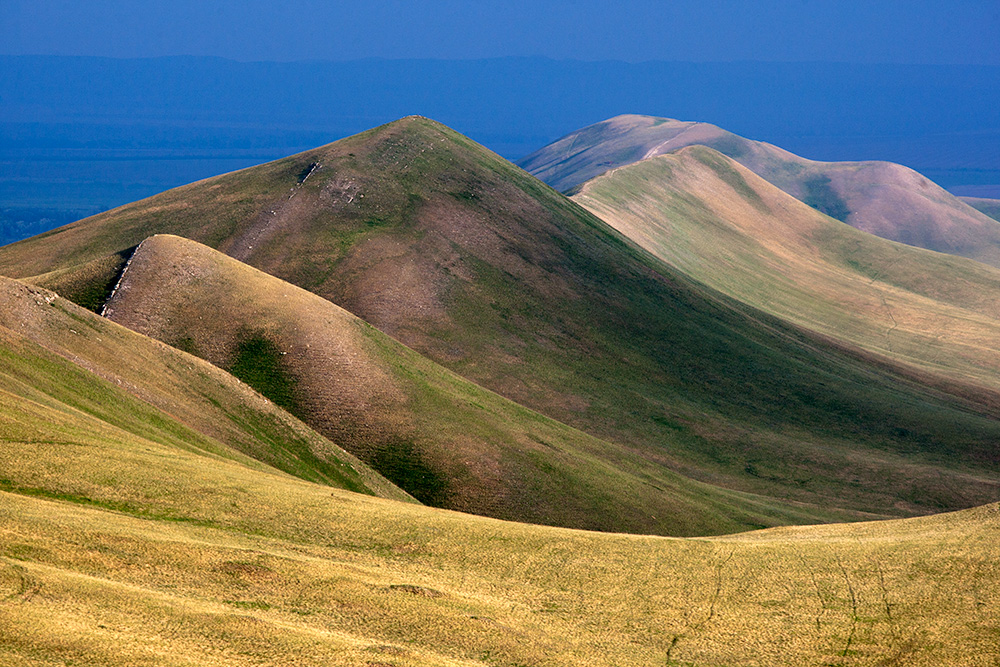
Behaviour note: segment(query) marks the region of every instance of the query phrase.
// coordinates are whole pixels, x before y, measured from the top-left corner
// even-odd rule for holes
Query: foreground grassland
[[[226,466],[212,470],[202,464],[198,473],[160,480],[175,485],[172,500],[155,499],[157,481],[114,490],[136,511],[112,511],[56,500],[0,492],[0,664],[177,665],[615,665],[930,665],[993,666],[1000,647],[1000,622],[994,612],[1000,602],[1000,513],[995,505],[948,515],[877,523],[776,529],[724,538],[684,539],[601,534],[513,524],[377,499]],[[170,521],[145,518],[142,510],[148,503],[170,513]]]

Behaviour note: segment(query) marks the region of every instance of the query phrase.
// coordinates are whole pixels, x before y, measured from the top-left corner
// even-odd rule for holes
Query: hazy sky
[[[241,60],[341,60],[373,57],[460,59],[505,56],[541,56],[582,60],[799,61],[970,64],[1000,65],[1000,0],[620,0],[614,3],[603,0],[355,0],[351,2],[302,0],[4,0],[0,2],[0,53],[116,56],[212,55]]]

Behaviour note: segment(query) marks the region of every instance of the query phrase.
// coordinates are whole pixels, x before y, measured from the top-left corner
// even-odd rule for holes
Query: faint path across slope
[[[277,230],[285,226],[296,218],[302,208],[296,196],[310,176],[323,166],[317,162],[310,165],[309,170],[301,180],[289,190],[288,197],[264,209],[250,228],[235,238],[225,250],[226,254],[241,262],[247,262],[253,253],[254,249],[271,238]]]

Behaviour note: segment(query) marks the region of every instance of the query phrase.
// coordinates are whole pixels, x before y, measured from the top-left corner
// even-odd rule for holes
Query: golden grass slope
[[[0,664],[61,665],[443,665],[468,667],[714,665],[879,665],[992,667],[1000,646],[998,546],[1000,511],[996,505],[928,518],[833,526],[777,529],[722,538],[679,539],[606,534],[515,524],[363,496],[222,462],[207,466],[190,452],[164,458],[165,451],[139,438],[93,438],[77,434],[70,443],[39,445],[35,465],[51,466],[31,496],[0,491]],[[43,496],[89,477],[115,475],[132,483],[117,488],[98,481],[69,502]],[[65,449],[76,450],[69,468],[56,465]],[[114,498],[120,510],[99,507],[104,498]],[[31,476],[21,464],[9,474]]]
[[[247,340],[274,347],[281,373],[286,373],[291,385],[290,409],[318,431],[353,452],[424,503],[506,519],[613,531],[688,535],[736,531],[755,525],[863,517],[856,512],[789,504],[696,483],[634,453],[576,431],[486,391],[432,363],[332,303],[190,240],[160,234],[144,241],[134,253],[119,288],[107,306],[107,317],[142,334],[188,349],[220,367],[231,369]]]
[[[0,665],[446,665],[450,666],[728,664],[790,665],[813,664],[989,665],[997,650],[998,620],[991,611],[1000,601],[997,548],[1000,519],[996,505],[927,519],[769,531],[727,538],[686,540],[602,534],[508,523],[362,495],[302,480],[259,463],[180,424],[130,393],[143,370],[181,406],[200,392],[224,405],[262,399],[243,389],[235,400],[223,373],[68,304],[49,292],[5,280],[0,393]],[[100,358],[95,342],[122,363],[110,381],[78,366]],[[213,401],[202,407],[210,421]],[[184,369],[200,369],[201,381]]]
[[[82,432],[122,431],[172,450],[196,453],[208,458],[237,461],[257,469],[277,468],[309,480],[404,500],[409,497],[355,458],[232,377],[201,360],[133,332],[85,310],[48,291],[0,277],[0,392],[3,396],[0,435],[6,457],[14,457],[44,476],[47,464],[37,459],[39,443],[52,442],[45,434],[57,423]],[[0,485],[18,484],[11,475],[14,464],[9,461],[0,471]],[[75,420],[81,420],[86,426],[74,427]]]
[[[522,159],[518,164],[559,190],[566,191],[609,170],[692,145],[705,145],[727,155],[790,194],[833,217],[872,234],[911,245],[971,258],[996,266],[1000,265],[1000,224],[907,167],[887,162],[821,162],[805,159],[770,144],[749,140],[710,124],[636,115],[624,115],[578,130]]]
[[[696,279],[753,306],[797,324],[933,374],[996,391],[1000,388],[1000,271],[989,266],[880,239],[837,222],[794,199],[733,160],[709,148],[696,145],[611,171],[583,185],[573,198],[646,249]],[[995,407],[995,397],[981,397]]]

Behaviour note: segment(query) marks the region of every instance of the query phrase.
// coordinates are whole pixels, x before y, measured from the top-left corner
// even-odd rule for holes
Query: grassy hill
[[[609,170],[692,145],[705,145],[727,155],[793,196],[828,215],[874,235],[915,246],[970,258],[1000,267],[1000,224],[909,168],[886,162],[820,162],[807,160],[769,144],[746,139],[710,124],[627,114],[578,130],[522,159],[519,164],[560,191],[566,191]]]
[[[43,290],[4,280],[0,334],[0,629],[0,665],[428,665],[445,666],[727,664],[793,665],[812,664],[988,665],[997,648],[998,620],[990,612],[1000,600],[995,552],[1000,513],[997,506],[913,520],[774,530],[722,538],[676,539],[594,533],[501,522],[333,488],[277,471],[183,424],[133,393],[163,389],[181,408],[197,395],[205,421],[217,423],[211,407],[241,405],[277,433],[297,426],[256,395],[207,364],[88,313]],[[122,363],[88,371],[100,348]],[[358,477],[376,486],[378,478],[354,464]]]
[[[712,485],[832,510],[902,515],[967,507],[996,500],[999,428],[989,400],[973,401],[899,372],[708,289],[641,250],[584,209],[475,143],[427,119],[409,118],[289,159],[193,184],[0,250],[0,270],[18,275],[47,274],[35,279],[71,294],[107,294],[129,252],[151,232],[170,232],[198,239],[339,304],[428,357],[480,385],[642,458],[657,469],[667,468]]]
[[[1000,338],[1000,307],[994,297],[1000,290],[1000,271],[980,263],[887,241],[846,226],[802,204],[731,159],[707,147],[695,146],[613,170],[583,185],[573,198],[644,248],[702,283],[783,319],[933,374],[1000,391],[1000,355],[995,344]]]
[[[316,665],[513,667],[692,665],[993,665],[1000,650],[1000,505],[983,504],[1000,496],[1000,396],[992,383],[996,272],[980,264],[882,242],[834,223],[709,148],[692,148],[620,169],[592,182],[577,196],[619,224],[625,234],[464,138],[425,119],[411,118],[300,156],[195,184],[0,250],[0,269],[68,294],[100,316],[29,282],[0,278],[0,665]],[[351,448],[421,500],[501,516],[602,528],[688,533],[739,530],[753,525],[924,513],[978,504],[975,509],[901,520],[772,529],[726,536],[686,538],[601,533],[516,523],[423,506],[338,445]],[[550,414],[543,416],[463,379],[442,365]],[[300,288],[234,260],[233,256],[297,282]],[[919,338],[928,323],[941,328],[936,344]],[[613,439],[602,440],[555,421],[552,416]],[[371,325],[390,332],[430,357],[404,347]],[[166,231],[202,239],[226,255]],[[330,301],[362,311],[368,324]]]
[[[89,440],[139,438],[155,445],[165,458],[183,454],[200,460],[235,462],[255,470],[286,473],[341,488],[399,499],[412,499],[355,458],[238,381],[209,364],[94,315],[48,291],[0,277],[0,360],[3,456],[0,479],[2,486],[23,491],[35,487],[13,473],[21,468],[37,481],[49,476],[53,465],[73,467],[78,446],[47,448],[64,441],[52,433],[61,433],[71,441],[75,434],[85,434]],[[99,479],[115,479],[112,460],[106,468]],[[74,496],[78,491],[67,488],[57,492]],[[82,477],[71,484],[87,486],[88,481]]]
[[[718,538],[679,539],[588,532],[511,523],[418,506],[351,458],[218,369],[75,306],[46,291],[3,278],[0,283],[0,564],[0,665],[352,665],[443,666],[734,664],[783,665],[824,664],[989,665],[998,648],[1000,588],[996,555],[1000,513],[998,505],[910,520],[778,529]],[[277,460],[294,460],[296,438],[349,464],[341,479],[368,486],[362,495],[284,473],[236,450],[239,442],[273,446]]]
[[[685,535],[731,532],[762,524],[800,523],[859,517],[858,513],[789,504],[718,489],[683,478],[664,466],[548,419],[468,382],[424,358],[330,302],[194,242],[171,236],[155,236],[141,243],[106,310],[106,316],[141,333],[188,350],[246,380],[326,436],[359,456],[401,487],[426,504],[513,520],[621,532]]]

